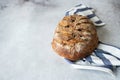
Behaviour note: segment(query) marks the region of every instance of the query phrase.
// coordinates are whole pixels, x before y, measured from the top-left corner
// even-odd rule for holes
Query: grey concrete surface
[[[115,72],[115,74],[116,78],[114,78],[110,75],[106,73],[97,71],[87,70],[76,70],[72,68],[69,64],[65,62],[66,61],[54,53],[51,47],[51,43],[54,31],[56,26],[58,22],[64,15],[66,10],[76,5],[81,3],[92,7],[96,9],[96,13],[106,24],[105,26],[97,28],[100,41],[120,47],[120,0],[68,0],[49,0],[50,2],[46,5],[36,4],[29,1],[25,3],[19,4],[19,0],[15,0],[15,4],[13,0],[0,0],[0,3],[3,7],[4,5],[8,6],[0,10],[0,80],[119,80],[120,76],[120,68],[118,68]]]

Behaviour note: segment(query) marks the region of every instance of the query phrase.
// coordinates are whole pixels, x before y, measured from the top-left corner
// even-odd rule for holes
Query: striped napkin
[[[66,62],[69,62],[73,67],[74,68],[78,69],[82,69],[97,70],[107,72],[111,74],[112,74],[114,69],[116,69],[116,67],[120,66],[120,48],[118,48],[114,46],[100,42],[99,43],[99,44],[97,48],[93,51],[92,55],[89,56],[80,60],[74,61],[75,62],[66,59],[64,59],[68,61]],[[95,10],[92,8],[86,6],[82,4],[81,4],[79,5],[78,5],[74,7],[67,11],[65,15],[68,16],[66,15],[71,15],[76,14],[86,16],[92,21],[93,21],[94,25],[97,26],[102,26],[106,24],[104,23],[100,20],[100,18],[95,15]]]
[[[69,10],[67,11],[65,15],[68,16],[66,15],[71,15],[76,14],[86,16],[92,21],[93,21],[94,25],[97,26],[102,26],[106,24],[102,22],[95,14],[95,10],[93,8],[85,6],[86,5],[80,4],[78,5],[77,5]]]

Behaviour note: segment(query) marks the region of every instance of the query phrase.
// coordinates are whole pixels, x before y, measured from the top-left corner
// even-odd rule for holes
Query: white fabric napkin
[[[80,69],[84,69],[97,70],[107,72],[111,74],[112,74],[114,69],[116,69],[116,67],[120,66],[120,48],[118,48],[114,46],[100,42],[99,43],[99,44],[97,48],[93,51],[92,55],[88,56],[88,57],[75,61],[74,62],[66,59],[65,60],[71,64],[73,68]],[[79,5],[78,5],[74,7],[67,11],[65,15],[68,16],[66,15],[71,15],[75,14],[87,16],[87,17],[92,20],[96,27],[97,26],[102,26],[106,24],[102,22],[95,14],[95,10],[92,8],[86,6],[82,4],[81,4]]]

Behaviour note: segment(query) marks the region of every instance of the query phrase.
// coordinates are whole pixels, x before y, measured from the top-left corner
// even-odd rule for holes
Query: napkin
[[[91,53],[93,54],[89,56],[79,60],[75,61],[71,61],[67,59],[64,59],[71,64],[73,68],[80,69],[84,69],[95,70],[107,72],[111,74],[113,74],[113,72],[119,65],[120,67],[120,48],[116,47],[112,45],[103,43],[99,41],[98,47]],[[66,15],[71,15],[76,14],[86,16],[93,22],[95,26],[103,26],[106,24],[100,20],[102,19],[100,19],[97,15],[96,17],[95,10],[93,8],[85,6],[86,5],[80,4],[76,6],[67,11],[65,15],[68,16]]]
[[[85,6],[86,5],[80,4],[78,5],[77,5],[74,7],[68,10],[65,15],[68,16],[66,15],[71,15],[76,14],[86,16],[92,21],[93,21],[94,25],[97,26],[102,26],[106,24],[104,23],[100,20],[98,16],[95,15],[95,10],[93,8]]]

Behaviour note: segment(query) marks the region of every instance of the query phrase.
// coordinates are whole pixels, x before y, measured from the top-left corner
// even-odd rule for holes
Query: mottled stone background
[[[105,26],[97,28],[100,41],[120,47],[120,1],[118,0],[0,0],[0,80],[119,80],[120,78],[120,68],[118,68],[115,72],[116,79],[115,79],[110,75],[106,73],[97,71],[87,70],[76,70],[71,67],[68,63],[66,63],[64,59],[55,54],[51,48],[51,43],[54,31],[56,26],[58,22],[64,15],[67,10],[76,5],[81,3],[92,7],[96,10],[96,14],[107,24]]]

